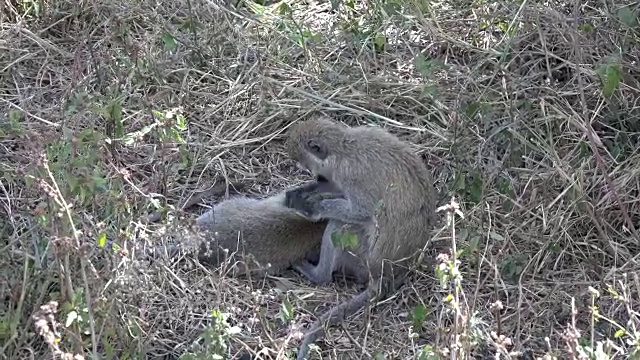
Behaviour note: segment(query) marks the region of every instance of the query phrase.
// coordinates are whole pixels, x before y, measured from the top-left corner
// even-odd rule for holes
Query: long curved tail
[[[312,327],[304,336],[297,356],[297,360],[305,360],[308,354],[310,345],[316,341],[325,334],[324,326],[332,326],[340,322],[363,307],[373,298],[374,298],[377,291],[376,287],[371,285],[364,290],[364,291],[353,298],[342,303],[332,308],[324,314],[314,323]]]
[[[381,299],[392,293],[397,291],[401,285],[405,283],[409,273],[406,269],[400,268],[395,269],[395,273],[391,267],[389,273],[385,276],[372,280],[364,291],[353,298],[338,305],[332,308],[324,314],[316,321],[308,332],[304,336],[297,355],[297,360],[306,360],[309,350],[310,345],[325,335],[324,326],[332,326],[340,322],[360,309],[373,299]]]

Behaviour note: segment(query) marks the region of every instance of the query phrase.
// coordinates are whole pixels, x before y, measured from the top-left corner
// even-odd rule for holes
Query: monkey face
[[[341,143],[345,134],[345,128],[341,125],[325,118],[317,118],[300,123],[293,127],[289,134],[287,142],[287,149],[289,154],[292,159],[297,160],[300,166],[309,171],[316,177],[323,176],[330,180],[332,175],[328,172],[335,157],[334,150],[330,145]]]
[[[301,145],[299,161],[300,165],[309,170],[316,177],[320,175],[325,176],[327,175],[323,173],[323,169],[326,168],[326,161],[329,156],[329,152],[328,148],[321,139],[315,137],[305,140]]]

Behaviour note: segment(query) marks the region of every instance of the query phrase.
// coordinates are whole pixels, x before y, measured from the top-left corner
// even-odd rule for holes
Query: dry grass
[[[177,206],[194,192],[228,180],[244,181],[252,194],[267,194],[302,179],[281,150],[282,135],[291,124],[318,111],[351,124],[377,123],[411,142],[433,168],[444,195],[456,194],[465,217],[451,227],[436,229],[434,247],[410,284],[390,299],[359,313],[327,335],[322,358],[414,359],[426,345],[443,354],[461,345],[468,357],[487,358],[502,350],[502,358],[580,358],[579,352],[602,345],[610,359],[629,358],[638,346],[639,281],[636,255],[640,252],[640,103],[640,29],[637,23],[638,6],[620,10],[623,1],[552,3],[465,2],[429,3],[417,0],[375,1],[331,13],[329,3],[289,2],[289,12],[268,10],[262,15],[249,8],[203,0],[147,1],[100,0],[88,2],[62,1],[18,2],[7,0],[3,4],[0,39],[0,192],[3,214],[0,232],[1,295],[0,358],[51,358],[51,354],[100,354],[107,358],[176,358],[186,351],[211,356],[215,344],[229,344],[229,355],[246,347],[270,359],[283,358],[298,346],[298,330],[315,319],[314,314],[358,291],[347,283],[314,288],[292,272],[277,278],[238,279],[222,276],[224,269],[207,269],[194,263],[157,261],[150,264],[132,260],[139,245],[169,241],[161,226],[144,226],[137,220],[160,204]],[[437,253],[448,253],[454,228],[462,276],[460,292],[442,287],[433,270]],[[228,313],[230,325],[241,330],[225,339],[211,316],[212,309]],[[122,248],[114,252],[101,247],[105,235]],[[181,129],[179,116],[166,117],[169,110],[184,115],[187,124]],[[204,333],[208,349],[191,346]],[[455,308],[446,299],[450,292],[458,302]]]

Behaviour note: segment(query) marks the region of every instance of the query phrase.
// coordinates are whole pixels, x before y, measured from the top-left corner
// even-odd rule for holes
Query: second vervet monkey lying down
[[[310,344],[324,334],[323,325],[335,324],[364,306],[374,297],[382,297],[394,290],[401,284],[407,273],[407,261],[426,246],[431,231],[435,223],[436,195],[431,174],[422,161],[407,144],[381,128],[367,127],[348,127],[324,118],[302,122],[290,130],[287,147],[290,156],[311,172],[316,178],[325,179],[343,193],[342,198],[327,198],[313,203],[300,201],[300,197],[305,198],[307,191],[313,191],[313,184],[308,187],[303,186],[287,191],[286,200],[288,205],[313,221],[329,221],[323,234],[319,261],[316,266],[303,259],[293,266],[314,284],[325,284],[332,281],[332,273],[340,269],[363,283],[369,283],[368,289],[354,298],[331,309],[319,319],[305,335],[297,357],[300,360],[306,359]],[[355,248],[343,248],[333,244],[334,234],[345,230],[356,235],[358,242]]]
[[[193,227],[197,236],[189,236],[189,240],[184,243],[170,248],[171,257],[176,256],[178,250],[192,248],[201,262],[215,268],[230,257],[230,264],[240,263],[234,267],[233,275],[242,275],[248,271],[258,274],[275,274],[302,260],[309,261],[317,261],[322,238],[327,222],[322,220],[309,220],[285,205],[286,190],[263,199],[258,199],[241,196],[232,197],[217,204],[197,218]],[[305,207],[314,206],[313,202],[342,196],[331,184],[325,181],[316,181],[302,186],[311,190],[297,198],[298,206]]]

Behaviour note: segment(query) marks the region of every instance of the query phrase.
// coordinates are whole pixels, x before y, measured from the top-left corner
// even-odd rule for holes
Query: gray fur
[[[436,196],[430,171],[408,145],[389,133],[379,128],[365,127],[350,128],[326,119],[317,119],[304,122],[293,128],[289,136],[288,145],[289,154],[315,176],[325,178],[343,193],[344,197],[339,199],[324,199],[315,203],[312,209],[296,209],[299,213],[314,221],[329,220],[323,235],[319,261],[316,267],[304,259],[293,266],[313,283],[325,284],[331,281],[333,272],[340,269],[354,276],[360,282],[369,283],[369,288],[363,293],[351,300],[336,307],[320,318],[305,336],[298,354],[298,360],[306,358],[309,345],[324,333],[323,324],[334,324],[361,308],[375,296],[382,297],[399,286],[407,274],[407,262],[429,242],[429,235],[435,223]],[[356,249],[344,249],[333,246],[331,233],[345,227],[355,233],[360,241]]]

